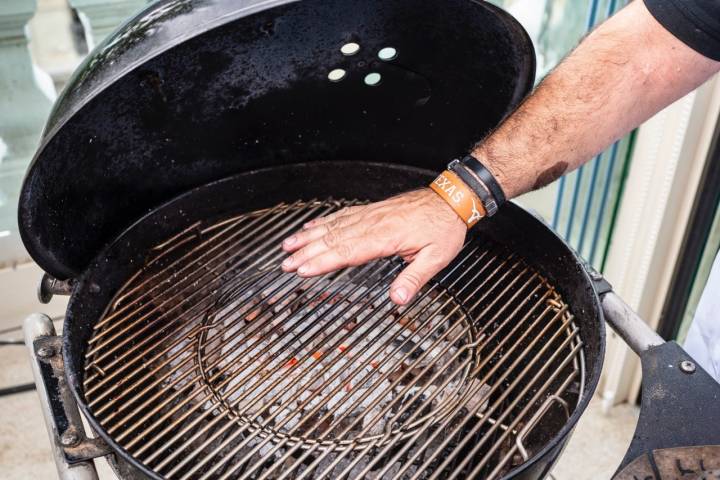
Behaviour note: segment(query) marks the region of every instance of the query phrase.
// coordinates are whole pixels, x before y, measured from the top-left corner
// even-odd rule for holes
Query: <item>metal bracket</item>
[[[64,366],[62,354],[62,338],[58,336],[48,336],[34,340],[33,347],[39,365],[43,385],[47,389],[51,412],[54,416],[57,429],[57,442],[68,464],[74,464],[109,454],[111,451],[104,441],[98,438],[88,438],[85,434],[81,419],[74,400],[64,377]]]
[[[100,438],[89,438],[82,434],[76,444],[69,446],[64,446],[63,449],[65,457],[70,465],[108,455],[111,451],[107,444]],[[64,439],[61,436],[61,441]]]
[[[92,458],[109,454],[110,450],[101,440],[87,437],[77,405],[64,377],[64,368],[62,352],[62,339],[56,335],[51,319],[45,315],[33,314],[26,319],[24,325],[25,342],[30,355],[31,365],[44,418],[50,441],[58,475],[61,480],[97,480],[98,476]]]
[[[38,299],[41,303],[46,304],[50,302],[54,295],[70,295],[74,284],[74,279],[59,280],[45,273],[42,277],[37,290],[37,295]]]
[[[581,264],[589,276],[593,284],[596,294],[601,297],[612,291],[613,288],[609,281],[588,262],[576,252],[578,258]]]

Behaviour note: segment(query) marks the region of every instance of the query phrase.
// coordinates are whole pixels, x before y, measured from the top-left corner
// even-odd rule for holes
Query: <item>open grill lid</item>
[[[110,240],[151,209],[190,188],[237,173],[286,163],[334,160],[392,162],[437,170],[488,132],[521,101],[533,85],[535,65],[533,47],[523,28],[508,14],[488,3],[471,0],[306,0],[302,1],[222,0],[160,0],[131,20],[93,51],[72,78],[52,112],[39,149],[26,175],[19,202],[19,225],[25,247],[42,268],[58,278],[76,277]],[[397,50],[396,59],[383,61],[377,53],[386,46]],[[344,55],[340,48],[351,41],[361,47],[355,55]],[[328,72],[340,68],[347,72],[342,81],[330,82]],[[382,81],[373,87],[364,82],[366,74],[379,72]]]

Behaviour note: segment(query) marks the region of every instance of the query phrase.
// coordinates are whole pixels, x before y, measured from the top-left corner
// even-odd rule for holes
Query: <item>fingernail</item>
[[[307,273],[308,273],[309,269],[306,265],[302,265],[297,269],[298,274],[303,275]]]
[[[291,266],[293,262],[293,258],[292,257],[288,257],[282,262],[282,266],[287,268]]]
[[[405,288],[401,287],[400,287],[394,290],[394,292],[395,296],[402,302],[404,303],[407,299],[408,298],[408,294]]]
[[[284,244],[287,246],[291,246],[296,243],[297,239],[297,237],[295,236],[291,236],[284,240]]]
[[[303,228],[307,229],[308,228],[312,227],[312,226],[314,223],[314,221],[310,221],[305,223],[304,222]]]

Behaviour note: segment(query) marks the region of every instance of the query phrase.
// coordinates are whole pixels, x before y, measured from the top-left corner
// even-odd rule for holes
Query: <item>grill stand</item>
[[[61,349],[62,345],[62,338],[57,336],[52,322],[49,317],[39,314],[33,314],[24,321],[24,334],[30,357],[33,374],[43,413],[59,478],[63,480],[98,480],[97,472],[92,458],[108,455],[110,451],[102,440],[86,437],[79,410],[66,383]]]

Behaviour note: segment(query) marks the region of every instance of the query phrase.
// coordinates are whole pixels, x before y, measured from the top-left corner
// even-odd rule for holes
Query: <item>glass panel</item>
[[[26,33],[26,25],[35,11],[36,3],[31,0],[0,1],[0,189],[0,267],[27,259],[19,237],[17,223],[17,201],[21,182],[26,168],[35,149],[43,125],[54,97],[54,87],[49,76],[35,68],[31,60]]]
[[[714,260],[720,248],[720,208],[716,208],[712,226],[699,263],[683,315],[677,337],[677,341],[682,344],[685,340],[688,330],[693,319],[702,294],[708,280]]]
[[[543,78],[578,42],[587,30],[587,21],[589,9],[592,5],[592,0],[587,1],[567,0],[494,0],[490,2],[503,8],[513,15],[525,27],[534,43],[538,62],[537,79]]]

